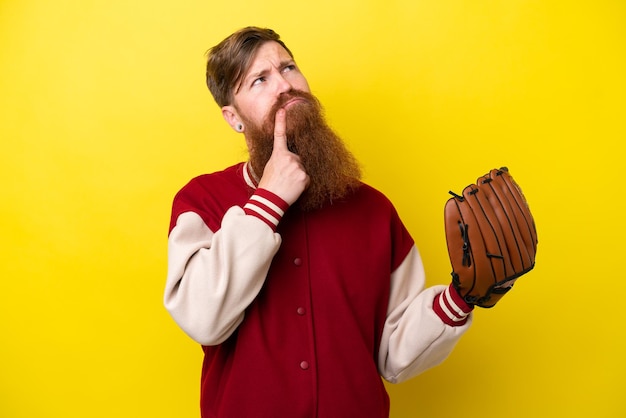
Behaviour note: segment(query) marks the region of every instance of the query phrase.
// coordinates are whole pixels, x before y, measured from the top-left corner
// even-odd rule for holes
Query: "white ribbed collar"
[[[258,187],[259,178],[258,177],[254,172],[249,162],[245,162],[244,164],[243,175],[245,181],[247,185],[254,189]]]

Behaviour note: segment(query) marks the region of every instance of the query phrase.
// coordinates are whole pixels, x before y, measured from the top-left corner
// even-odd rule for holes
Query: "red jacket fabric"
[[[393,274],[415,245],[389,199],[364,183],[355,193],[320,210],[303,212],[296,205],[279,214],[275,232],[280,235],[281,242],[258,293],[245,310],[239,324],[219,343],[202,345],[205,353],[201,381],[201,409],[203,418],[283,417],[364,418],[384,418],[389,416],[389,400],[378,369],[381,338],[387,317]],[[239,164],[220,172],[195,178],[178,193],[174,201],[170,231],[174,229],[180,216],[189,212],[197,214],[212,233],[217,233],[228,210],[233,207],[245,207],[256,190],[244,181],[245,165]],[[249,253],[242,248],[242,259]],[[280,206],[279,198],[274,202]]]

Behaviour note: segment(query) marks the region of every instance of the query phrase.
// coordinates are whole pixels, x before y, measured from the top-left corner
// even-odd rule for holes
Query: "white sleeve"
[[[392,273],[390,299],[379,351],[378,365],[381,376],[391,383],[398,383],[411,378],[430,368],[439,364],[448,356],[460,338],[471,324],[471,313],[463,325],[453,326],[445,324],[433,309],[434,300],[446,290],[446,286],[434,286],[424,290],[425,276],[421,257],[415,245],[399,267]]]
[[[245,310],[258,294],[264,282],[272,260],[280,245],[281,237],[257,217],[247,215],[242,208],[235,206],[227,211],[217,232],[211,231],[198,214],[191,212],[182,213],[177,219],[175,227],[170,232],[168,243],[168,268],[164,299],[165,307],[180,327],[193,339],[203,345],[216,345],[227,339],[242,322]]]

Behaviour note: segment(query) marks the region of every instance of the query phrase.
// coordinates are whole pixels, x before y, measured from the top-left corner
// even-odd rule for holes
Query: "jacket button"
[[[306,370],[309,368],[309,363],[306,361],[302,361],[300,364],[301,369]]]
[[[302,259],[298,257],[293,260],[294,265],[298,266],[302,265]]]
[[[305,308],[301,307],[298,307],[297,310],[297,314],[303,316],[301,315],[305,315],[306,312]]]

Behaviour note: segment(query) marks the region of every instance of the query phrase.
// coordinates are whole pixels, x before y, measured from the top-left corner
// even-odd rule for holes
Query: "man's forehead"
[[[273,41],[268,41],[261,45],[255,53],[246,72],[246,76],[252,73],[257,72],[268,66],[268,65],[279,66],[284,63],[293,61],[293,59],[287,50],[278,43]]]

